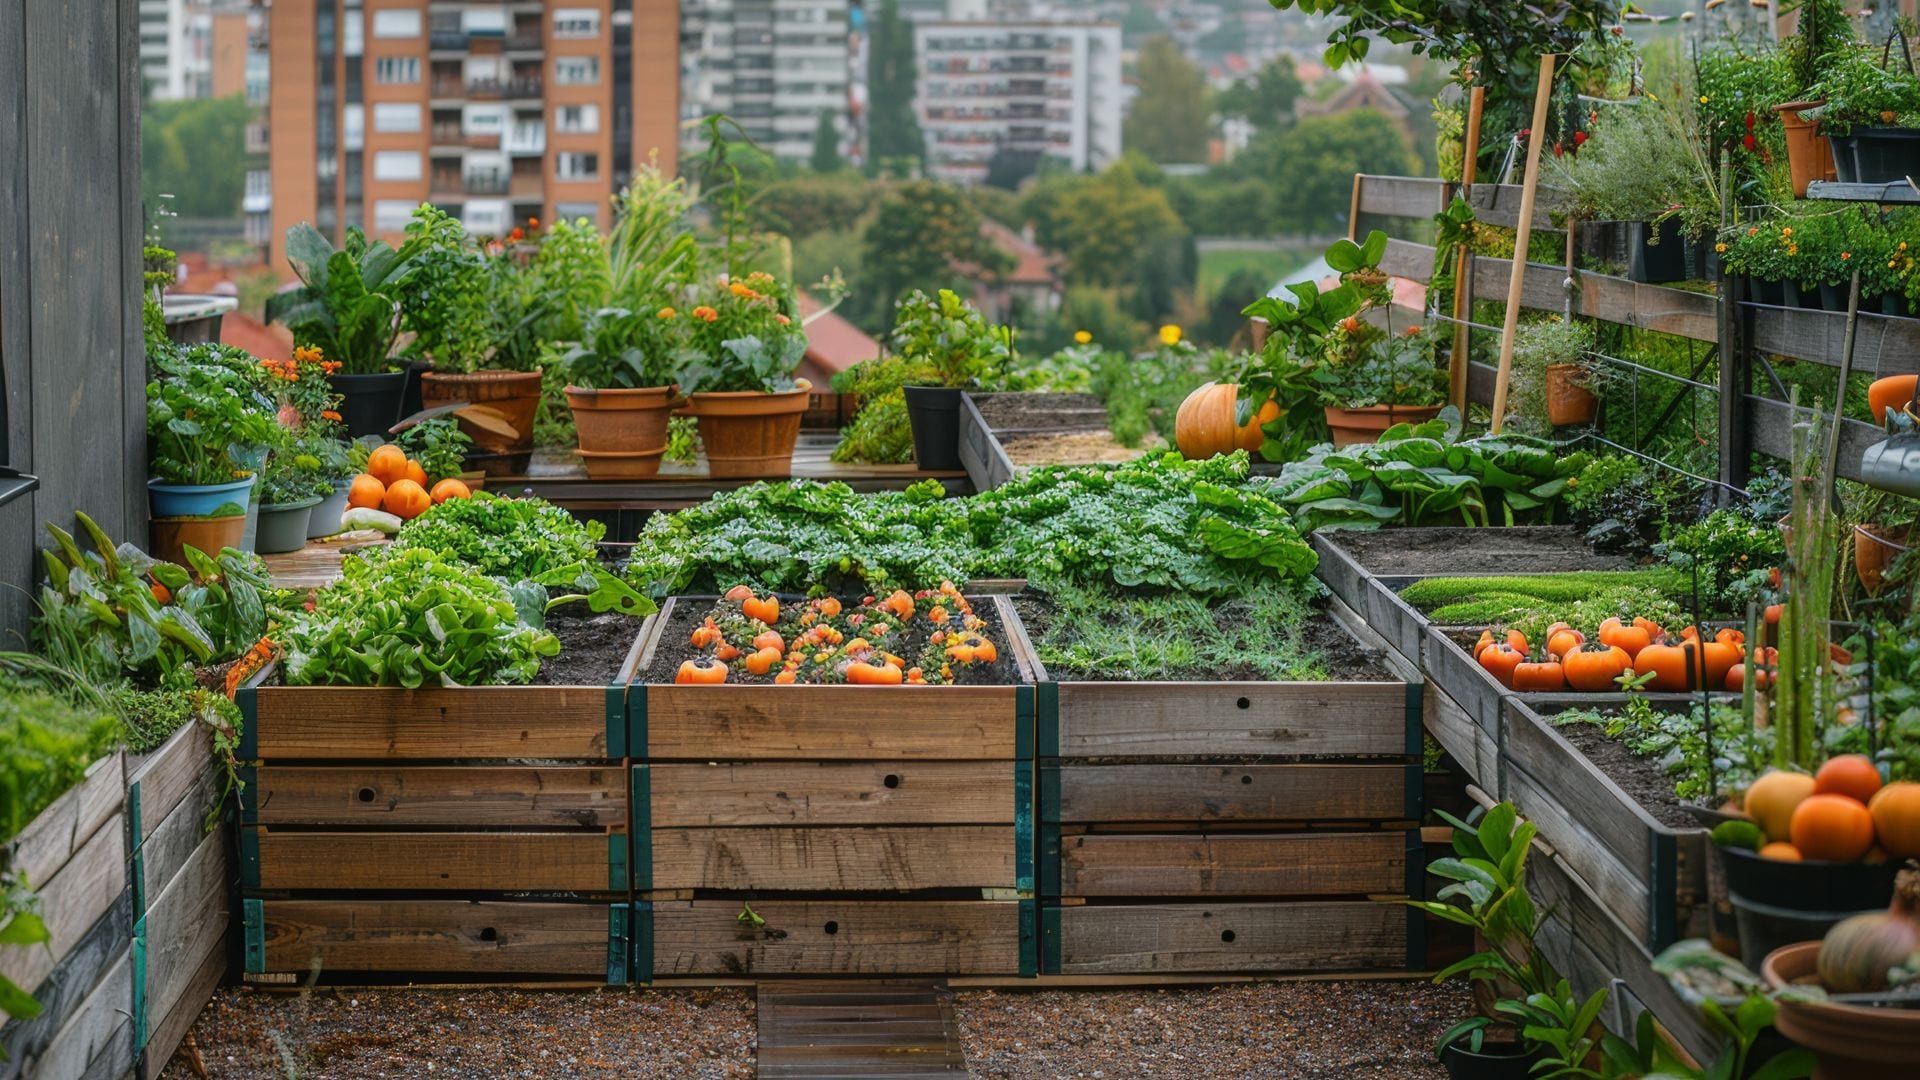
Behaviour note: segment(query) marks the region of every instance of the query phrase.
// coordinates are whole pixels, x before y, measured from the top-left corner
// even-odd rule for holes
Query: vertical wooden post
[[[1453,345],[1450,356],[1450,402],[1465,415],[1470,365],[1470,329],[1466,324],[1472,314],[1472,290],[1470,286],[1472,255],[1469,245],[1463,243],[1458,251],[1455,265],[1453,307],[1454,329]],[[1461,193],[1469,198],[1477,178],[1477,159],[1480,147],[1485,95],[1485,87],[1476,86],[1470,91],[1464,146]]]
[[[1510,382],[1514,343],[1524,290],[1540,167],[1542,148],[1547,139],[1546,125],[1557,58],[1553,53],[1540,58],[1540,70],[1528,142],[1519,214],[1492,410],[1491,431],[1496,434],[1502,430]]]
[[[1746,277],[1727,273],[1723,270],[1716,316],[1719,357],[1719,481],[1730,488],[1744,488],[1748,479],[1750,451],[1750,415],[1747,402],[1750,372],[1745,336],[1746,320],[1740,305],[1745,296]],[[1722,156],[1720,179],[1723,226],[1732,221],[1732,156]],[[1716,501],[1725,506],[1731,494],[1724,488],[1716,493]]]

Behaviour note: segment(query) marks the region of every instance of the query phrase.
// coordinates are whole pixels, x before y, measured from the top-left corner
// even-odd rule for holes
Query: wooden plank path
[[[762,1080],[833,1077],[848,1080],[881,1080],[968,1075],[949,990],[934,986],[761,983],[757,990],[758,1053],[757,1076]]]

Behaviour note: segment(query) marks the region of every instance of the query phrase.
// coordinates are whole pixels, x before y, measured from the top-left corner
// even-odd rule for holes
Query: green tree
[[[1138,92],[1131,105],[1123,127],[1123,142],[1128,151],[1137,151],[1153,161],[1179,163],[1205,161],[1210,130],[1205,73],[1182,54],[1170,36],[1157,35],[1145,41],[1136,64]]]
[[[910,180],[891,185],[865,226],[862,236],[861,275],[859,279],[861,326],[875,321],[874,316],[890,314],[896,299],[914,287],[931,291],[965,284],[966,277],[955,264],[966,264],[990,275],[1012,269],[1013,258],[982,238],[980,215],[956,186],[929,180]]]
[[[809,164],[813,172],[825,174],[837,172],[843,168],[844,162],[839,153],[839,131],[834,119],[832,110],[823,108],[819,112]]]
[[[1121,160],[1096,177],[1070,175],[1047,177],[1033,186],[1022,207],[1035,224],[1037,243],[1067,255],[1069,279],[1079,285],[1136,285],[1141,252],[1163,250],[1162,243],[1185,241],[1188,232],[1161,189],[1142,183],[1131,162]]]
[[[844,169],[833,174],[807,173],[775,182],[755,191],[750,209],[755,229],[788,235],[796,242],[818,231],[853,230],[883,194],[885,186],[850,170]]]
[[[905,159],[917,165],[924,160],[924,140],[912,106],[916,95],[915,45],[912,26],[899,16],[897,0],[883,0],[870,23],[868,75],[868,151],[866,162],[869,175],[878,175],[890,163]]]
[[[245,129],[251,111],[241,94],[219,98],[147,103],[142,118],[142,190],[148,205],[155,205],[159,195],[171,195],[172,210],[183,218],[238,219],[250,160],[245,148]]]
[[[1272,220],[1281,231],[1310,235],[1345,234],[1355,175],[1362,172],[1390,175],[1409,175],[1421,165],[1401,128],[1378,110],[1360,109],[1341,114],[1308,117],[1289,129],[1261,134],[1242,155],[1257,174],[1271,177]]]
[[[1267,293],[1274,283],[1264,272],[1251,267],[1242,267],[1229,274],[1213,295],[1206,298],[1206,324],[1194,329],[1194,336],[1202,343],[1222,347],[1229,346],[1237,335],[1247,327],[1247,317],[1241,313],[1246,306]]]
[[[1219,95],[1217,108],[1222,115],[1246,119],[1256,128],[1263,130],[1286,125],[1293,121],[1295,105],[1305,90],[1291,56],[1280,54],[1269,60],[1256,74],[1240,80]]]

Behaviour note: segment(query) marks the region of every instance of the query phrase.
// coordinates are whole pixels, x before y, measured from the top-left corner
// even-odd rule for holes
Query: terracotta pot
[[[773,393],[751,392],[693,393],[683,413],[697,418],[699,435],[708,459],[711,478],[784,477],[790,474],[792,453],[797,439],[801,418],[807,407],[812,384],[803,378],[793,390]]]
[[[569,386],[564,390],[576,424],[580,450],[588,454],[649,452],[666,447],[669,415],[678,398],[678,387],[672,385],[652,388],[599,390]]]
[[[652,477],[658,474],[666,448],[662,446],[648,450],[630,451],[592,451],[581,449],[574,451],[581,459],[589,479],[631,479]]]
[[[1342,408],[1329,406],[1324,409],[1326,421],[1331,431],[1333,443],[1337,447],[1377,442],[1380,434],[1400,423],[1421,423],[1436,418],[1443,406],[1427,406],[1377,405],[1360,408]]]
[[[1819,1062],[1813,1080],[1878,1080],[1901,1075],[1916,1075],[1920,1067],[1920,1011],[1820,1002],[1798,1002],[1780,999],[1775,1023],[1781,1033],[1814,1053]],[[1763,976],[1773,988],[1817,982],[1817,959],[1822,942],[1811,941],[1785,946],[1768,955],[1761,968]]]
[[[1820,136],[1816,122],[1802,118],[1799,111],[1816,107],[1825,102],[1794,102],[1773,106],[1773,111],[1779,115],[1783,124],[1791,176],[1795,195],[1804,199],[1811,181],[1832,181],[1838,179],[1832,147],[1828,140]]]
[[[490,415],[481,421],[461,416],[460,427],[474,442],[474,451],[468,456],[481,464],[491,476],[522,472],[532,451],[534,423],[541,401],[542,373],[537,370],[529,372],[485,371],[466,374],[427,372],[421,376],[423,407],[429,409],[462,402],[488,410]]]
[[[1911,529],[1868,524],[1855,524],[1854,529],[1854,550],[1856,574],[1860,582],[1869,594],[1877,594],[1884,584],[1884,575],[1893,562],[1906,552],[1911,539]]]
[[[1585,374],[1578,364],[1549,364],[1546,368],[1546,403],[1549,422],[1556,427],[1591,423],[1597,414],[1598,398],[1585,384]]]
[[[240,546],[248,518],[241,514],[224,517],[153,518],[151,522],[151,553],[155,558],[185,566],[184,548],[190,546],[208,555],[216,555],[224,548]]]

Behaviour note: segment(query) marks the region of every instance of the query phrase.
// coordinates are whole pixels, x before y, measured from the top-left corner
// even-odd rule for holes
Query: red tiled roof
[[[1002,223],[991,220],[983,220],[981,226],[982,235],[996,247],[1014,257],[1016,264],[1012,270],[997,280],[1012,284],[1052,285],[1059,281],[1062,258],[1057,254],[1049,252]]]
[[[283,359],[291,356],[292,336],[282,325],[267,326],[248,314],[236,311],[225,314],[221,324],[221,343],[244,349],[255,356],[265,359]]]
[[[797,298],[803,319],[812,319],[806,325],[808,346],[805,358],[831,374],[846,370],[860,362],[878,357],[881,350],[880,343],[834,312],[814,317],[823,307],[805,292],[800,292]]]

